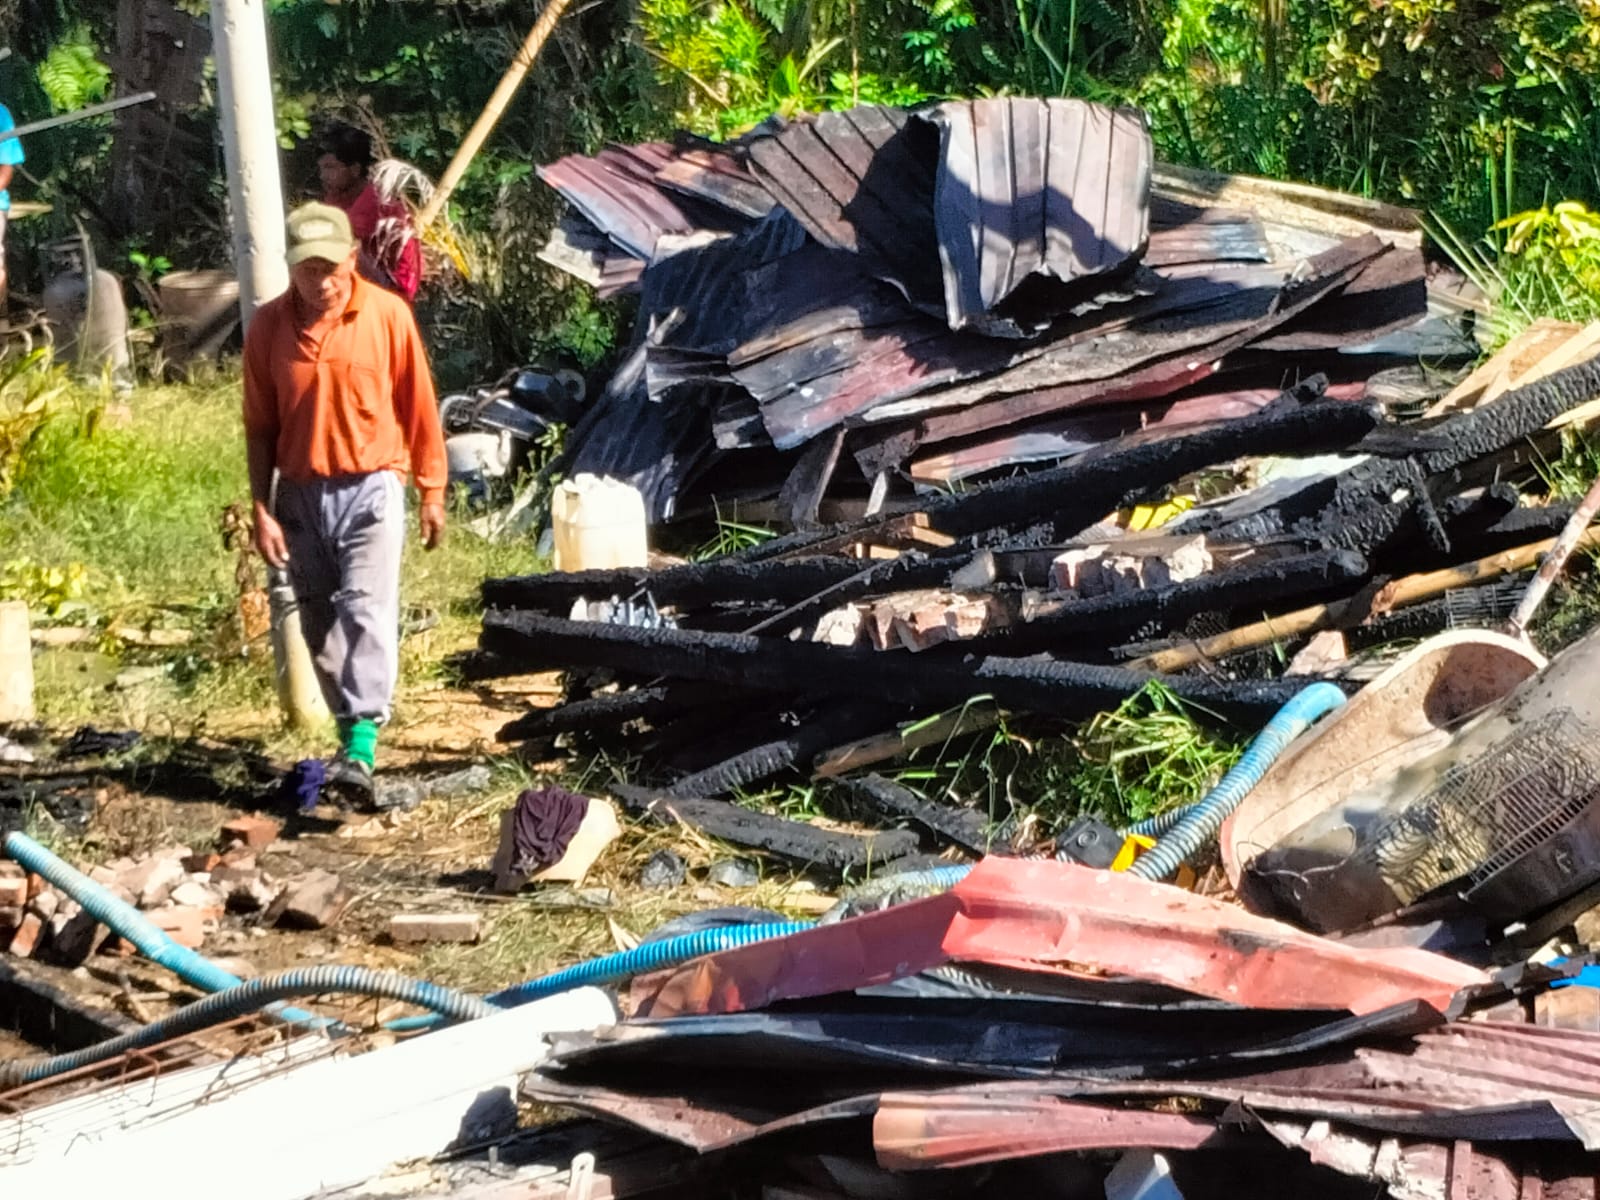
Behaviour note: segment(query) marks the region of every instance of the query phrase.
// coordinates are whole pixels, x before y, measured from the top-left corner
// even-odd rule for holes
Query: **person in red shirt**
[[[363,275],[414,302],[422,277],[421,247],[414,228],[410,211],[402,201],[387,201],[380,197],[368,174],[374,162],[372,140],[364,131],[348,126],[338,126],[321,141],[318,169],[324,202],[338,207],[347,213],[355,236],[361,244],[361,268]]]
[[[401,298],[359,277],[358,246],[344,211],[314,202],[288,216],[289,290],[256,311],[245,338],[243,408],[256,547],[272,568],[288,572],[322,692],[339,725],[340,750],[327,766],[324,785],[334,799],[366,806],[372,801],[378,728],[387,719],[398,674],[400,565],[406,536],[405,481],[409,473],[420,494],[420,535],[427,550],[443,537],[448,469],[434,388],[414,316]]]

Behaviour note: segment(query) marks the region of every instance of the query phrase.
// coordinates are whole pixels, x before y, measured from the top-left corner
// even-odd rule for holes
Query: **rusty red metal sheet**
[[[675,149],[667,143],[646,143],[634,146],[607,146],[593,156],[571,155],[537,169],[541,180],[556,190],[597,228],[635,257],[647,262],[655,256],[658,239],[665,234],[688,234],[702,229],[730,230],[741,226],[746,218],[722,206],[669,189],[656,180],[656,174],[675,160]]]
[[[777,206],[773,197],[756,179],[736,152],[729,148],[712,143],[694,140],[677,148],[676,154],[656,171],[654,178],[660,184],[675,191],[714,202],[751,218],[766,217]]]
[[[988,857],[951,892],[777,940],[701,959],[642,983],[640,1012],[650,1016],[745,1011],[784,999],[823,995],[883,983],[953,961],[980,962],[1044,973],[1093,971],[1163,984],[1204,996],[1257,1008],[1339,1010],[1363,1014],[1417,998],[1444,1012],[1461,989],[1487,982],[1482,972],[1438,955],[1416,950],[1358,950],[1174,887],[1062,863]]]
[[[1139,1147],[1166,1150],[1194,1150],[1228,1141],[1213,1119],[1045,1097],[997,1097],[969,1091],[928,1094],[886,1094],[880,1097],[873,1123],[873,1143],[880,1166],[894,1171],[960,1167],[1046,1154]]]

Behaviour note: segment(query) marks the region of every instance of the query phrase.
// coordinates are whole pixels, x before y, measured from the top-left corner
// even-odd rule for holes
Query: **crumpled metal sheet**
[[[1419,998],[1444,1013],[1462,989],[1488,982],[1481,971],[1428,952],[1409,950],[1357,950],[1175,887],[1062,863],[989,857],[949,893],[695,961],[651,981],[639,1011],[654,1016],[750,1010],[784,999],[830,994],[882,983],[950,962],[971,961],[1044,973],[1124,975],[1255,1008],[1342,1010],[1360,1015]]]
[[[1051,1098],[1003,1098],[965,1092],[950,1092],[909,1098],[895,1095],[882,1096],[873,1123],[873,1142],[880,1166],[896,1171],[968,1166],[1036,1155],[1136,1147],[1163,1150],[1195,1150],[1225,1142],[1226,1138],[1212,1119]]]
[[[657,172],[673,163],[678,155],[669,143],[646,143],[634,146],[607,146],[592,156],[572,155],[538,168],[540,178],[559,193],[601,231],[634,257],[648,262],[655,256],[658,240],[665,234],[687,235],[700,230],[730,231],[744,225],[745,217],[719,204],[668,189],[656,179]]]
[[[929,114],[941,131],[940,159],[935,184],[935,218],[947,321],[952,329],[973,329],[991,336],[1028,337],[1042,329],[1055,314],[1094,294],[1084,283],[1128,269],[1147,246],[1153,145],[1142,113],[1079,100],[1003,97],[944,103]]]
[[[823,246],[859,256],[868,273],[894,285],[918,307],[932,314],[943,315],[943,291],[934,218],[934,196],[939,137],[934,127],[908,110],[879,106],[859,106],[846,111],[824,113],[796,122],[773,121],[748,136],[744,147],[755,177]]]

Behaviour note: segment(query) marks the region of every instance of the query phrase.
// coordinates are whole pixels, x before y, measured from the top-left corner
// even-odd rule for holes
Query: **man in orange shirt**
[[[332,206],[308,203],[287,219],[291,288],[258,310],[247,332],[244,360],[244,416],[257,548],[270,565],[288,570],[323,692],[340,726],[340,751],[328,765],[325,788],[340,802],[371,803],[378,727],[387,719],[398,672],[399,576],[405,533],[404,481],[409,472],[421,495],[420,530],[425,548],[432,550],[443,536],[447,465],[434,390],[421,340],[407,302],[357,275],[358,246],[345,213]]]

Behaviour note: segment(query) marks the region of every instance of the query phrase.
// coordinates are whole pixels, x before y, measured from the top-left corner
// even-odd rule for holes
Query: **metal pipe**
[[[144,92],[132,96],[124,97],[64,114],[24,124],[4,132],[3,140],[19,138],[147,102],[156,98],[156,92]]]

